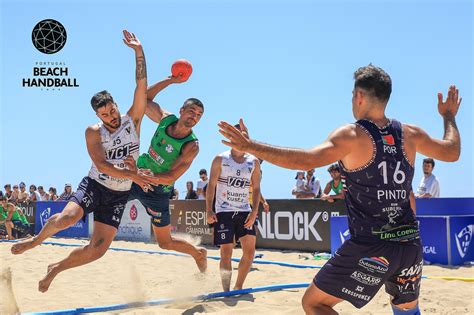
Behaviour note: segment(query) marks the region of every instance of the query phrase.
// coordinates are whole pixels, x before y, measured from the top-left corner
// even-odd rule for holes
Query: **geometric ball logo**
[[[61,50],[64,46],[67,38],[66,31],[63,25],[57,21],[52,19],[45,19],[47,20],[40,21],[34,28],[32,32],[32,41],[34,46],[41,52],[47,54],[53,54]]]

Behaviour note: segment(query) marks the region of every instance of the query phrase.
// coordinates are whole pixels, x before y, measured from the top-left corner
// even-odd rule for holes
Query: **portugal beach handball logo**
[[[67,40],[67,35],[65,27],[59,22],[53,19],[46,19],[39,22],[34,26],[31,37],[33,45],[38,51],[44,54],[42,60],[36,61],[32,70],[33,77],[22,79],[22,87],[38,87],[42,90],[51,91],[57,90],[58,92],[62,88],[79,87],[77,79],[69,76],[69,68],[64,60],[44,60],[45,56],[51,56],[57,53],[63,49]]]
[[[32,32],[32,41],[34,46],[41,52],[45,54],[52,54],[56,53],[62,49],[66,45],[67,36],[66,31],[63,25],[59,22],[55,20],[51,19],[47,19],[41,21],[37,23]]]

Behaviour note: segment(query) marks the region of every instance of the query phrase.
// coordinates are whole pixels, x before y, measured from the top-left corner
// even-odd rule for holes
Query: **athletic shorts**
[[[69,201],[76,203],[84,210],[85,215],[94,211],[94,221],[100,222],[114,227],[118,229],[125,207],[129,195],[129,191],[118,191],[112,190],[106,187],[89,177],[84,177],[75,193]]]
[[[408,244],[387,242],[367,243],[354,240],[347,240],[335,253],[315,276],[313,282],[321,290],[329,294],[347,301],[359,308],[365,306],[376,294],[383,284],[385,284],[385,291],[392,296],[392,304],[397,305],[414,301],[419,297],[423,262],[423,254],[421,242],[417,241]]]
[[[245,228],[244,225],[247,218],[250,212],[221,212],[216,214],[217,218],[217,222],[214,223],[214,244],[217,246],[225,244],[231,244],[238,241],[242,237],[246,235],[256,235],[256,223],[250,228]]]
[[[159,186],[152,186],[154,190],[152,191],[144,192],[142,188],[138,184],[133,183],[129,197],[129,200],[138,200],[143,206],[151,217],[151,221],[154,226],[160,227],[164,227],[170,225],[170,218],[169,203],[171,194],[173,191],[173,186],[157,185]]]

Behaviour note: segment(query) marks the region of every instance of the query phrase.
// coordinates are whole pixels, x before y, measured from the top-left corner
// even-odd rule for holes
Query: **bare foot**
[[[44,293],[45,292],[48,290],[51,283],[56,276],[57,276],[58,272],[55,271],[56,268],[58,264],[56,263],[57,264],[52,264],[48,266],[47,273],[45,277],[41,280],[39,282],[38,289],[39,291]]]
[[[34,238],[32,237],[25,239],[18,242],[11,246],[11,253],[16,255],[21,254],[26,251],[31,249],[37,246],[34,242]]]
[[[201,253],[200,254],[199,256],[195,258],[196,263],[201,273],[202,273],[206,272],[207,268],[207,250],[203,248],[201,248],[197,250]]]

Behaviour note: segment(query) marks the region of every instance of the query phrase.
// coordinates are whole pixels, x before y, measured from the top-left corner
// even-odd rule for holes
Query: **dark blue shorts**
[[[151,217],[151,221],[154,226],[160,227],[164,227],[170,225],[170,220],[169,201],[171,194],[173,191],[173,186],[163,186],[165,185],[152,186],[155,191],[144,192],[142,188],[133,182],[129,197],[129,200],[138,200],[143,206]]]
[[[77,204],[84,210],[84,214],[94,212],[94,221],[99,222],[118,228],[122,217],[129,194],[129,191],[118,191],[112,190],[106,187],[89,177],[84,177],[79,186],[75,194],[68,200]]]
[[[322,268],[316,275],[313,281],[318,288],[329,294],[347,301],[359,309],[367,304],[376,294],[383,284],[385,284],[385,291],[392,296],[392,304],[397,305],[413,301],[418,299],[420,288],[423,260],[421,241],[405,244],[387,242],[365,243],[354,240],[348,240],[337,250],[335,254]]]
[[[249,229],[244,227],[245,222],[250,212],[222,212],[216,214],[217,218],[217,222],[214,223],[214,244],[217,246],[225,244],[231,244],[238,241],[242,237],[246,235],[256,235],[256,223]]]

